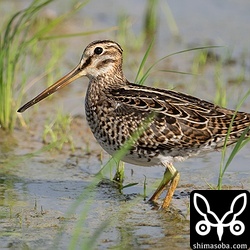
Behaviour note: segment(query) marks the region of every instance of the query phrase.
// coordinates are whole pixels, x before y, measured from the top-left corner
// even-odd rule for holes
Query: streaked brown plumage
[[[162,182],[150,200],[155,201],[170,182],[169,189],[162,206],[163,208],[168,207],[179,180],[179,172],[172,166],[174,161],[180,161],[197,154],[220,149],[224,144],[225,138],[235,111],[219,107],[211,103],[189,95],[170,90],[159,89],[130,83],[123,74],[122,67],[122,49],[119,44],[109,40],[91,42],[84,51],[79,64],[68,74],[22,107],[17,111],[22,112],[28,108],[81,76],[87,76],[90,80],[85,100],[86,118],[93,133],[99,143],[112,156],[131,136],[140,127],[148,121],[148,117],[153,116],[142,133],[122,160],[126,162],[144,166],[164,165],[166,169]],[[236,142],[246,128],[250,126],[250,113],[237,112],[234,119],[229,139],[226,143],[229,145]]]

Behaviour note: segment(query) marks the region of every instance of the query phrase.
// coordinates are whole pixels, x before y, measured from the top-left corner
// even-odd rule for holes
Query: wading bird
[[[122,48],[118,43],[108,40],[98,40],[89,44],[84,51],[79,64],[70,72],[19,109],[18,112],[22,112],[80,77],[86,76],[90,79],[85,99],[86,119],[97,141],[110,155],[114,155],[135,132],[146,123],[145,127],[128,150],[122,160],[136,165],[146,166],[163,165],[166,169],[160,185],[150,199],[151,202],[155,202],[163,191],[168,186],[168,191],[162,205],[162,209],[168,207],[179,181],[180,175],[173,165],[173,161],[181,161],[201,153],[213,151],[222,148],[232,119],[234,117],[229,137],[225,144],[229,145],[236,142],[246,128],[250,126],[250,114],[227,109],[189,95],[174,91],[138,85],[129,82],[123,74],[122,65]]]

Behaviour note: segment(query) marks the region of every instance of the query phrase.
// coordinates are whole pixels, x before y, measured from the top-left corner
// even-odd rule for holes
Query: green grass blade
[[[250,128],[248,127],[247,127],[242,134],[235,145],[228,159],[227,160],[227,161],[222,172],[222,174],[223,176],[225,172],[228,167],[232,161],[233,159],[240,150],[245,145],[249,142],[250,138],[246,139],[245,138],[246,134],[248,133]],[[242,143],[245,142],[244,144]]]
[[[154,40],[152,40],[147,49],[139,66],[139,68],[135,79],[135,83],[139,82],[139,84],[142,84],[141,81],[138,81],[139,78],[142,73],[143,68],[145,65],[145,64],[150,52],[152,49],[154,42]]]
[[[122,186],[121,190],[122,189],[123,189],[137,185],[139,184],[137,183],[129,183],[129,184]]]
[[[159,70],[160,72],[175,73],[186,75],[189,75],[196,76],[198,75],[193,73],[180,71],[172,70]]]
[[[223,46],[201,46],[203,47],[199,47],[191,48],[187,49],[172,53],[161,58],[151,65],[140,80],[139,81],[140,84],[142,85],[145,81],[149,75],[152,69],[160,62],[172,56],[192,51],[208,49],[219,48]]]

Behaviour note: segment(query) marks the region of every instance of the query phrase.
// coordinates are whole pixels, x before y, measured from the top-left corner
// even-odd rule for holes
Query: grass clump
[[[23,65],[25,56],[28,52],[30,48],[39,38],[38,33],[31,34],[30,30],[31,30],[38,12],[45,6],[53,0],[48,1],[33,1],[29,7],[14,14],[7,22],[5,26],[1,28],[0,55],[0,124],[2,129],[8,130],[12,130],[14,126],[16,118],[16,109],[21,100],[21,95],[17,98],[15,98],[14,90],[20,92],[24,84],[25,76],[20,75]],[[17,85],[14,83],[18,81]]]
[[[38,44],[47,35],[58,25],[85,5],[87,2],[75,6],[68,12],[46,22],[42,21],[38,26],[39,18],[39,12],[47,5],[55,0],[33,0],[29,6],[25,9],[17,12],[6,21],[4,22],[1,28],[0,43],[0,128],[9,131],[13,129],[17,118],[16,111],[20,105],[23,95],[23,91],[25,83],[28,77],[26,72],[27,62],[32,56],[36,54],[36,48],[39,48]]]

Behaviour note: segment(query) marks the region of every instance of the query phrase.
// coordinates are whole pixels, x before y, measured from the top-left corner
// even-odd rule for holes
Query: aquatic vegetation
[[[26,68],[28,59],[31,59],[32,55],[37,55],[36,50],[40,47],[36,45],[61,23],[75,13],[81,8],[86,5],[87,2],[73,6],[71,10],[66,13],[45,22],[42,17],[39,24],[39,14],[42,9],[55,0],[33,0],[29,6],[25,9],[17,12],[6,21],[2,22],[0,42],[0,128],[10,131],[14,128],[17,117],[16,111],[20,104],[24,94],[24,90],[28,75]]]

